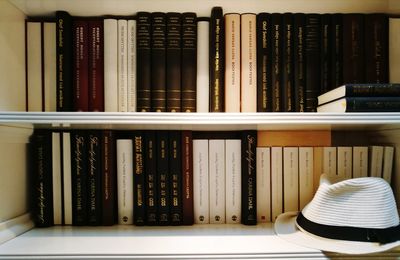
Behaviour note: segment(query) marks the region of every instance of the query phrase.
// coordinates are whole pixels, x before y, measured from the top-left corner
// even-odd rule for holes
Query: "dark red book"
[[[182,225],[192,225],[194,222],[193,194],[193,155],[192,132],[188,130],[186,131],[182,131],[181,135],[182,137],[181,142],[182,152],[181,157],[182,157],[181,161],[182,165],[182,206],[183,210]]]
[[[94,20],[88,22],[89,28],[89,111],[102,112],[104,111],[104,47],[103,20]]]
[[[88,111],[89,107],[88,97],[89,93],[88,56],[89,56],[88,47],[88,22],[81,20],[74,20],[73,23],[73,89],[73,102],[75,111]]]

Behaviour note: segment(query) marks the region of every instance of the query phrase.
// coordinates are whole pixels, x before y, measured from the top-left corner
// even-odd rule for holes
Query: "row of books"
[[[137,12],[135,16],[127,17],[108,16],[102,17],[74,17],[63,11],[56,12],[55,18],[28,18],[26,25],[27,75],[27,111],[50,111],[165,112],[305,112],[316,111],[317,96],[344,83],[389,83],[389,34],[395,34],[389,32],[389,16],[385,14],[341,14],[263,13],[255,14],[223,13],[222,7],[213,7],[210,17],[199,17],[194,13]]]

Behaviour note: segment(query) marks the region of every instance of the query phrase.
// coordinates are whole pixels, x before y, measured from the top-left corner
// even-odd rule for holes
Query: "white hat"
[[[281,237],[288,241],[299,245],[324,251],[352,254],[364,254],[384,251],[400,245],[400,225],[396,204],[391,187],[386,181],[381,178],[370,177],[350,179],[335,183],[324,174],[321,177],[320,185],[312,201],[300,212],[290,212],[282,214],[275,221],[275,232]]]

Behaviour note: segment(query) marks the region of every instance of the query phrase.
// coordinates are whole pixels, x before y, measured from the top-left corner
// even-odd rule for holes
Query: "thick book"
[[[151,14],[147,12],[138,12],[137,15],[137,112],[151,112],[151,86],[152,82],[151,57]]]
[[[389,55],[389,82],[400,82],[400,48],[398,48],[398,47],[400,43],[400,17],[389,17],[389,51],[388,49]]]
[[[400,97],[396,97],[390,96],[392,97],[345,97],[322,105],[317,107],[317,112],[400,112]]]
[[[101,187],[102,208],[101,206],[102,213],[101,217],[102,221],[102,225],[114,225],[117,215],[116,201],[117,197],[116,178],[116,151],[115,136],[113,130],[103,130],[102,133],[101,145],[102,145],[101,151],[102,155],[101,159],[102,169],[101,183]]]
[[[137,112],[137,24],[136,20],[132,19],[128,19],[127,26],[127,32],[128,36],[127,45],[127,108],[128,112]]]
[[[182,51],[182,41],[181,20],[182,18],[180,13],[172,12],[166,13],[166,88],[167,108],[166,112],[181,112],[181,62],[183,62]],[[183,71],[183,65],[182,68]]]
[[[337,174],[337,147],[329,146],[331,147],[323,147],[322,167],[322,171],[325,175],[326,174],[331,177],[336,178]]]
[[[62,164],[63,170],[62,168],[63,181],[62,179],[63,187],[63,225],[72,225],[72,196],[71,161],[71,132],[62,132]]]
[[[210,100],[209,93],[210,89],[209,58],[209,33],[210,21],[209,17],[197,17],[197,33],[198,37],[197,44],[197,72],[196,95],[196,111],[203,113],[209,112],[209,104]]]
[[[54,218],[53,225],[62,225],[62,191],[63,190],[62,185],[62,170],[61,147],[61,137],[60,132],[52,132],[52,172],[52,180],[53,202],[53,220]]]
[[[57,111],[63,112],[66,111],[73,111],[73,46],[72,23],[72,18],[67,12],[63,11],[56,11],[56,19],[57,39],[56,37],[57,54],[56,61],[57,65],[56,69],[57,73],[56,75],[57,79]]]
[[[293,65],[294,59],[293,46],[294,38],[293,40],[294,32],[293,28],[294,22],[292,13],[284,13],[282,16],[282,26],[283,38],[282,57],[283,61],[282,72],[282,112],[294,112],[294,95],[295,97],[294,88],[294,74]]]
[[[209,197],[210,203],[209,207],[210,215],[210,224],[224,224],[226,220],[225,219],[225,140],[221,139],[213,139],[209,141]]]
[[[89,61],[89,73],[89,106],[87,110],[97,112],[104,112],[104,39],[103,20],[88,20]]]
[[[166,112],[166,14],[159,12],[155,12],[151,14],[151,100],[152,112]]]
[[[44,104],[44,111],[49,112],[55,112],[57,109],[57,91],[56,82],[57,84],[56,75],[56,29],[56,25],[55,21],[43,21],[43,51],[44,49],[43,58],[43,73],[44,83],[43,81],[44,89],[44,94],[43,98]]]
[[[314,147],[299,147],[299,157],[298,161],[299,169],[299,210],[301,210],[312,200],[314,192]]]
[[[182,220],[182,225],[192,225],[194,222],[193,197],[193,147],[192,132],[188,130],[182,131],[181,142],[182,172],[182,215],[183,213]]]
[[[328,89],[329,90],[333,89],[343,84],[343,33],[342,18],[342,14],[336,13],[331,15],[330,23],[329,28],[329,41],[330,51],[329,56],[330,56],[329,60],[330,66],[329,64],[330,76],[330,85]]]
[[[324,93],[331,88],[331,79],[330,56],[332,48],[331,45],[332,41],[330,41],[330,28],[331,24],[330,19],[331,21],[332,15],[330,14],[321,14],[320,33],[320,66],[321,64],[320,73],[320,93]]]
[[[145,224],[146,218],[146,203],[145,185],[146,187],[145,178],[145,166],[144,162],[145,158],[145,139],[144,135],[142,131],[134,131],[132,136],[133,142],[133,175],[134,173],[133,182],[134,211],[133,220],[134,224],[140,226]]]
[[[382,177],[384,179],[390,184],[391,183],[393,168],[394,151],[394,147],[392,146],[384,146],[383,155]]]
[[[298,147],[283,147],[283,196],[284,200],[283,212],[298,211],[299,209],[299,160],[298,156],[299,151]]]
[[[210,112],[225,112],[224,103],[224,94],[225,90],[224,81],[224,74],[225,70],[224,67],[225,59],[224,20],[222,7],[213,7],[211,12],[209,38],[209,58],[210,80]]]
[[[351,179],[352,177],[352,160],[353,156],[352,151],[352,147],[348,146],[341,146],[337,147],[337,174],[338,178],[343,179]]]
[[[111,18],[105,18],[103,26],[104,34],[104,52],[103,56],[104,62],[104,110],[106,112],[118,112],[118,24],[117,19]]]
[[[282,47],[283,43],[283,33],[282,18],[282,14],[277,13],[273,13],[271,16],[271,38],[272,36],[271,45],[272,52],[271,57],[271,62],[272,64],[270,74],[271,72],[272,97],[272,112],[282,112],[282,89],[283,85],[282,81],[283,51]]]
[[[353,165],[352,174],[353,178],[366,177],[368,177],[368,146],[354,146],[352,152],[353,156],[352,167]]]
[[[283,151],[282,147],[271,147],[271,219],[274,223],[276,219],[283,211]]]
[[[241,15],[241,91],[240,95],[241,103],[241,112],[257,112],[257,66],[256,43],[257,45],[256,36],[256,14],[252,13],[245,13]]]
[[[299,112],[305,112],[305,105],[306,73],[305,47],[306,26],[305,21],[305,14],[301,13],[294,14],[293,31],[294,34],[293,39],[293,63],[294,85],[294,111]]]
[[[170,158],[169,149],[169,140],[168,131],[156,131],[157,163],[157,182],[158,204],[158,225],[170,225],[170,187],[169,182],[170,178],[169,163],[169,156]]]
[[[209,214],[209,153],[209,147],[207,139],[193,139],[193,192],[194,224],[206,224],[210,223]]]
[[[182,159],[181,132],[177,130],[170,130],[169,133],[169,142],[168,147],[169,151],[167,152],[169,155],[169,172],[170,176],[168,184],[170,188],[170,199],[169,197],[170,205],[170,225],[181,225],[182,223],[183,208],[182,205],[182,165],[181,161]]]
[[[271,222],[271,147],[257,147],[256,154],[257,160],[256,164],[257,180],[257,185],[256,189],[257,195],[257,222],[262,223]]]
[[[257,15],[256,29],[257,31],[256,43],[257,49],[257,112],[270,112],[272,108],[271,100],[272,98],[271,71],[271,47],[272,43],[271,32],[272,27],[270,25],[271,21],[270,14],[263,12],[258,14]]]
[[[225,112],[240,112],[241,82],[241,37],[241,15],[238,13],[229,13],[224,15],[225,23]]]
[[[158,188],[157,183],[157,155],[156,136],[155,131],[148,130],[144,132],[144,145],[145,149],[144,162],[145,178],[145,182],[146,216],[146,225],[156,225],[158,222],[158,196],[157,192]]]
[[[197,29],[196,14],[191,12],[187,12],[182,14],[182,61],[181,68],[182,90],[182,105],[181,112],[196,112],[196,100],[197,67]]]
[[[400,84],[396,83],[390,84],[391,83],[384,84],[374,83],[369,84],[346,84],[338,87],[319,96],[318,97],[318,106],[340,98],[345,97],[391,97],[400,95]]]
[[[43,111],[43,88],[42,54],[43,50],[42,45],[42,22],[38,21],[31,21],[27,20],[26,23],[26,56],[26,81],[27,85],[26,88],[27,110],[29,112],[39,112]]]
[[[102,136],[100,131],[92,130],[88,132],[87,147],[88,160],[87,173],[87,187],[88,209],[88,225],[102,225],[102,187],[101,183],[102,181],[102,171],[103,173],[102,164],[102,141],[101,143]]]
[[[249,130],[241,132],[242,138],[241,137],[242,143],[242,224],[249,225],[253,225],[257,224],[257,213],[256,182],[256,158],[257,136],[257,132]]]
[[[313,194],[315,194],[315,193],[319,187],[320,181],[320,176],[324,173],[323,168],[323,153],[324,147],[320,146],[318,147],[313,147]]]
[[[127,73],[128,75],[127,63],[128,59],[127,55],[128,49],[127,47],[128,43],[128,25],[126,19],[118,19],[117,23],[118,25],[118,52],[117,50],[118,64],[117,66],[118,70],[118,85],[117,89],[118,97],[118,112],[128,112],[128,84],[127,79],[128,81]]]
[[[242,199],[241,190],[241,139],[226,139],[225,142],[225,194],[226,220],[226,224],[232,224],[241,223],[241,197]]]
[[[369,154],[368,156],[369,160],[367,161],[369,162],[368,169],[369,167],[368,176],[371,177],[382,177],[383,156],[384,147],[379,145],[371,145],[368,150]]]
[[[257,147],[284,146],[309,146],[313,147],[318,146],[330,146],[332,142],[332,134],[330,130],[259,130],[257,133],[258,136],[257,141]]]

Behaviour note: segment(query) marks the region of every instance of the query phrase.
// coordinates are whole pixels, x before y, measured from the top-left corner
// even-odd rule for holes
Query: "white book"
[[[337,148],[335,147],[323,147],[323,167],[322,171],[323,173],[336,178],[337,176]]]
[[[368,147],[366,146],[354,146],[353,149],[353,178],[367,177],[368,175]]]
[[[370,146],[369,149],[369,177],[382,177],[383,150],[383,146]]]
[[[52,135],[52,179],[53,201],[53,217],[54,225],[62,225],[62,187],[61,156],[61,141],[59,132],[53,132]]]
[[[128,41],[128,35],[127,20],[119,19],[118,22],[118,112],[128,112],[128,80],[127,75],[128,77],[128,71],[127,67],[128,63],[128,58],[127,54],[128,48],[127,49]]]
[[[240,48],[241,44],[241,33],[240,35],[241,27],[240,28],[241,20],[241,15],[238,13],[230,13],[225,15],[225,112],[240,112],[241,70],[241,64],[240,60],[241,56]]]
[[[63,147],[63,151],[62,155],[63,159],[63,182],[64,188],[63,186],[64,216],[64,225],[72,225],[72,190],[71,167],[71,138],[69,132],[63,132],[62,137]]]
[[[271,216],[273,223],[277,217],[283,212],[283,156],[282,147],[272,147],[271,150],[271,209],[272,211]]]
[[[56,26],[55,22],[44,22],[43,25],[44,62],[44,107],[44,111],[49,112],[53,112],[57,110],[56,105],[57,99],[56,88],[56,43]]]
[[[298,147],[283,147],[283,190],[284,206],[283,208],[284,212],[295,211],[299,211],[299,173],[298,156],[299,150],[298,152]]]
[[[400,82],[400,48],[398,47],[400,44],[400,18],[396,17],[390,17],[389,20],[389,75],[389,81],[392,83],[396,83]]]
[[[247,13],[249,14],[242,14],[241,17],[241,112],[257,112],[257,65],[256,42],[256,14]]]
[[[35,112],[42,111],[42,58],[42,51],[41,22],[28,21],[26,25],[27,27],[27,37],[26,41],[27,61],[27,97],[28,103],[27,111],[31,112],[33,111]]]
[[[133,224],[133,210],[134,205],[133,182],[133,144],[131,139],[118,139],[116,143],[117,161],[117,177],[118,219],[118,224]]]
[[[260,223],[271,222],[271,147],[256,147],[256,183],[257,205],[257,222]]]
[[[314,147],[299,147],[299,210],[301,210],[312,200],[314,192]]]
[[[118,112],[118,24],[116,19],[110,19],[106,18],[108,19],[104,19],[104,104],[105,112]]]
[[[225,150],[225,140],[209,140],[209,185],[210,217],[210,224],[222,224],[226,222],[225,215]]]
[[[237,223],[241,223],[241,159],[241,140],[227,139],[225,142],[225,157],[226,195],[226,223],[231,224]]]
[[[210,223],[209,216],[209,186],[208,175],[209,169],[208,140],[200,139],[202,140],[193,140],[193,190],[194,224],[206,224]]]
[[[348,147],[340,146],[341,147],[337,147],[337,174],[338,178],[343,179],[351,179],[352,177],[352,147]]]
[[[136,112],[137,108],[137,95],[136,76],[137,78],[136,69],[136,40],[137,40],[136,35],[136,20],[128,20],[127,27],[128,25],[128,38],[127,59],[128,57],[127,64],[127,91],[128,93],[127,98],[128,108],[128,112]]]
[[[197,24],[197,73],[196,106],[196,111],[202,113],[209,112],[209,21],[198,21]]]
[[[391,182],[393,165],[394,150],[394,147],[390,146],[384,146],[383,155],[383,163],[382,178],[386,180],[390,185]]]

